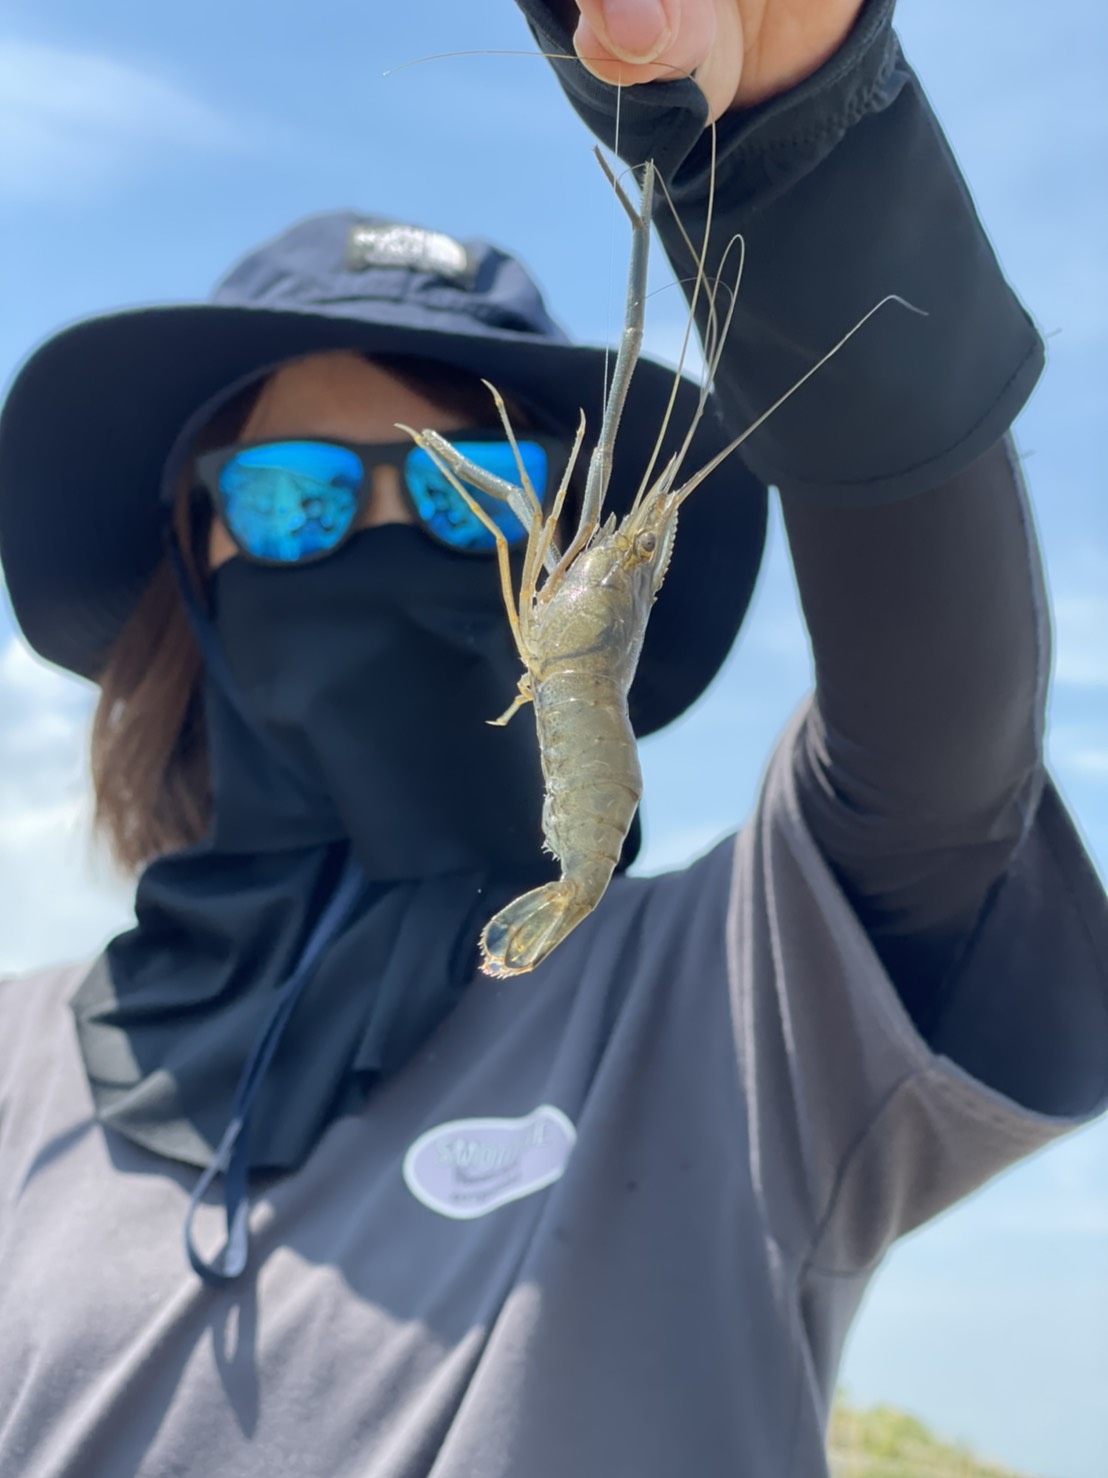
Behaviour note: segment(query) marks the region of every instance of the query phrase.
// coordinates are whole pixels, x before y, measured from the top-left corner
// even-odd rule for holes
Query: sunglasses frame
[[[254,564],[276,568],[296,568],[332,557],[359,531],[359,522],[372,494],[372,471],[378,467],[396,467],[402,493],[415,525],[438,546],[463,557],[495,558],[495,548],[475,549],[454,544],[436,534],[422,518],[403,472],[409,457],[420,449],[410,440],[376,443],[367,443],[315,435],[290,435],[235,443],[200,454],[194,463],[194,491],[203,492],[241,555]],[[226,465],[242,452],[285,443],[305,443],[337,448],[354,453],[361,462],[364,477],[356,491],[355,510],[347,529],[331,548],[314,552],[294,561],[262,557],[243,547],[227,519],[224,495],[218,482]],[[546,488],[534,490],[546,513],[573,445],[568,439],[526,427],[516,438],[518,444],[534,443],[547,454]],[[462,449],[470,442],[492,442],[509,445],[502,426],[495,429],[467,429],[442,433]]]

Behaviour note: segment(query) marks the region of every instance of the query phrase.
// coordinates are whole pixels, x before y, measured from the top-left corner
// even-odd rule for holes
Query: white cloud
[[[1108,780],[1108,748],[1087,748],[1078,750],[1070,756],[1068,761],[1070,768],[1074,771],[1091,778]]]
[[[129,885],[111,875],[91,842],[92,797],[85,758],[90,701],[88,688],[39,662],[14,636],[0,654],[0,974],[92,954],[112,932],[126,924],[129,914]]]
[[[1094,593],[1055,598],[1054,607],[1057,659],[1055,675],[1057,682],[1084,687],[1108,687],[1108,596]]]
[[[171,81],[110,57],[8,38],[0,41],[0,193],[48,200],[97,190],[135,168],[155,164],[167,146],[204,151],[242,149],[245,141],[241,130],[224,116]]]
[[[0,816],[6,828],[13,815],[56,799],[62,792],[69,792],[77,781],[80,754],[77,739],[89,712],[88,689],[37,661],[23,644],[13,637],[0,653]]]
[[[1081,694],[1077,695],[1078,701],[1066,705],[1065,717],[1052,723],[1049,738],[1049,750],[1051,762],[1063,776],[1095,783],[1108,779],[1108,706],[1100,704],[1100,692],[1092,694],[1094,706],[1102,709],[1099,715],[1082,713],[1090,704],[1080,702]]]

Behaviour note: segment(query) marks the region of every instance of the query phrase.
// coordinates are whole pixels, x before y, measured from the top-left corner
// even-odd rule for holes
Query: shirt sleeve
[[[738,840],[728,927],[730,990],[757,1189],[771,1232],[812,1270],[843,1277],[864,1273],[893,1240],[940,1212],[996,1173],[1108,1107],[1108,903],[1073,827],[1049,785],[1026,840],[961,964],[956,1006],[938,1040],[930,1044],[917,1033],[870,941],[808,829],[799,806],[792,752],[805,721],[803,711],[787,732],[769,767],[755,816]],[[966,1053],[966,1036],[980,1045]],[[997,1085],[999,1063],[1007,1092]]]
[[[726,423],[739,433],[766,410],[887,293],[900,294],[926,317],[889,303],[743,445],[741,456],[762,481],[798,496],[839,503],[879,502],[932,488],[966,468],[1001,437],[1027,398],[1043,366],[1040,335],[1004,278],[941,130],[891,28],[893,0],[867,0],[844,47],[802,84],[760,106],[727,114],[717,123],[714,216],[706,248],[706,271],[715,275],[735,234],[745,240],[745,268],[715,388]],[[703,242],[713,160],[703,95],[691,80],[656,83],[623,91],[616,139],[615,89],[590,76],[576,61],[554,61],[554,70],[570,102],[593,132],[633,164],[654,158],[690,241]],[[659,204],[654,220],[679,282],[695,280],[694,260],[669,208]],[[570,36],[541,0],[518,0],[543,51],[572,52]],[[735,251],[722,271],[721,308],[735,283]]]
[[[817,694],[794,752],[799,800],[807,825],[864,926],[918,1028],[930,1041],[948,1001],[945,987],[993,890],[1011,863],[1044,794],[1043,738],[1050,651],[1049,612],[1031,511],[1017,461],[1006,438],[961,474],[923,496],[856,508],[833,507],[785,496],[782,501],[797,583],[812,644]]]

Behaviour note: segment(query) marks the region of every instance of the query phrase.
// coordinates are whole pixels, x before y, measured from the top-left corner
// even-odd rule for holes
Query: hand
[[[579,12],[573,45],[586,68],[603,81],[627,85],[692,75],[705,94],[713,121],[730,108],[747,107],[799,83],[831,56],[847,36],[864,0],[558,0],[558,8],[570,25]]]

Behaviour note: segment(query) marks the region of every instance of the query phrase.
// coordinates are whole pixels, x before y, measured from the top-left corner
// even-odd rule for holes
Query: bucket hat
[[[300,356],[337,349],[428,358],[482,376],[571,435],[583,408],[591,434],[599,429],[610,351],[573,344],[548,312],[537,286],[517,259],[482,239],[465,241],[382,217],[341,210],[306,218],[245,257],[219,282],[208,301],[137,308],[85,319],[60,331],[33,352],[16,375],[0,414],[0,554],[15,615],[29,644],[48,661],[94,680],[165,551],[167,515],[161,492],[167,459],[183,431],[229,390]],[[652,616],[629,701],[638,734],[654,732],[681,714],[709,685],[734,641],[749,602],[761,560],[766,524],[766,491],[735,455],[713,472],[683,506],[671,565]],[[643,357],[634,373],[620,429],[606,511],[626,512],[648,464],[674,382],[674,371]],[[684,467],[691,474],[730,439],[710,406],[694,437]],[[678,445],[696,407],[697,386],[682,379],[659,466]]]

